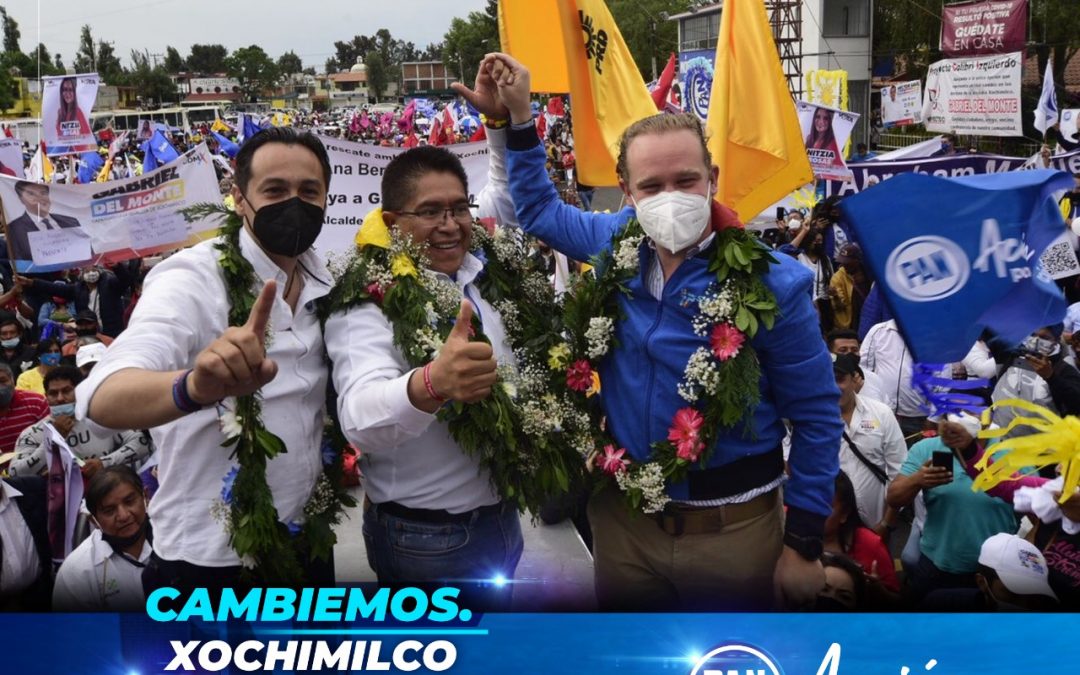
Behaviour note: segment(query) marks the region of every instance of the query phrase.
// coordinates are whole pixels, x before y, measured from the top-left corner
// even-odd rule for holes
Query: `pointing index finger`
[[[273,303],[276,293],[276,281],[272,280],[268,280],[263,287],[252,308],[245,326],[260,336],[264,334],[269,323]]]

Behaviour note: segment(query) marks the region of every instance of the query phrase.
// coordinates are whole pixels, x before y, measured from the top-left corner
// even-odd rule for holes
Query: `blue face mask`
[[[50,406],[50,409],[52,417],[67,416],[74,416],[76,405],[75,403],[63,404]]]
[[[13,349],[17,348],[20,342],[20,338],[16,337],[10,339],[0,340],[0,346],[6,349]]]
[[[49,352],[41,355],[40,360],[41,363],[46,366],[58,366],[61,358],[61,354],[57,352]]]

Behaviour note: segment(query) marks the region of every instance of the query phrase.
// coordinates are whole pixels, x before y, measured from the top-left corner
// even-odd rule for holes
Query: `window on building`
[[[688,51],[706,49],[715,49],[718,37],[720,13],[715,11],[714,13],[702,16],[695,16],[682,20],[681,31],[681,51]]]
[[[856,37],[869,35],[870,27],[870,5],[869,0],[825,0],[822,23],[822,32],[825,37]]]

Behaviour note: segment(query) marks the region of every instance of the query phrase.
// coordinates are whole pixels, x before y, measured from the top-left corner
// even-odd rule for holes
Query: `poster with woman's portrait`
[[[846,145],[860,115],[802,101],[797,101],[797,110],[808,156],[815,177],[827,180],[840,181],[851,181],[852,173],[846,166],[842,150]]]
[[[85,150],[87,147],[96,148],[97,144],[90,122],[90,114],[96,99],[100,79],[96,73],[50,77],[43,78],[42,109],[42,135],[48,148],[63,148],[63,152],[76,152]]]

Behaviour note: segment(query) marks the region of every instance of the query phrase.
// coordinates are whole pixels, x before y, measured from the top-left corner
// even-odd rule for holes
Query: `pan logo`
[[[952,240],[939,236],[927,235],[910,239],[897,246],[888,257],[885,270],[887,282],[891,290],[903,298],[913,302],[930,302],[944,299],[960,291],[966,284],[970,275],[970,262],[964,250]]]
[[[712,650],[699,659],[690,675],[784,675],[770,655],[755,647],[737,643],[729,643]]]

